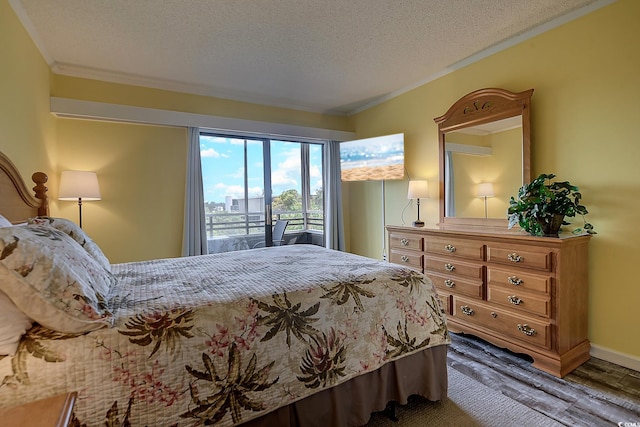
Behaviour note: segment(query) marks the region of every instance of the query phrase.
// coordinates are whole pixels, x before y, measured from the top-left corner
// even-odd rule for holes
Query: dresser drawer
[[[529,268],[546,271],[551,271],[552,265],[552,252],[543,248],[538,251],[532,250],[524,246],[504,246],[491,243],[487,245],[487,262],[503,264],[525,268]]]
[[[549,349],[551,348],[550,323],[533,319],[532,318],[510,313],[507,311],[453,295],[453,302],[452,313],[453,318],[470,325],[475,325],[487,329],[492,333],[506,335],[520,341]]]
[[[495,285],[504,286],[505,288],[512,289],[516,292],[519,290],[533,291],[547,294],[551,294],[551,277],[540,274],[541,275],[523,273],[517,269],[504,269],[492,267],[487,267],[487,281],[489,285]]]
[[[421,252],[401,251],[392,249],[390,255],[390,262],[401,265],[409,267],[417,270],[422,271],[423,263],[423,256]]]
[[[391,248],[401,249],[405,249],[421,251],[423,250],[423,237],[419,236],[405,234],[401,234],[391,233],[389,237],[390,243],[389,243]]]
[[[436,258],[425,256],[425,272],[430,273],[432,272],[444,274],[449,277],[463,277],[482,280],[482,274],[483,268],[481,264],[470,263],[461,261],[457,259],[447,258]]]
[[[515,312],[525,312],[546,317],[550,317],[551,303],[549,296],[542,296],[525,292],[521,293],[511,290],[496,286],[488,286],[487,301],[499,304],[512,309]]]
[[[457,294],[464,295],[476,298],[482,299],[483,296],[482,291],[482,280],[477,280],[463,279],[458,277],[446,276],[439,275],[439,274],[430,272],[428,275],[431,279],[439,292],[442,291],[453,292]]]
[[[425,251],[431,254],[445,256],[449,257],[464,258],[472,260],[483,261],[483,243],[471,240],[467,240],[451,238],[441,238],[429,237],[425,243]]]

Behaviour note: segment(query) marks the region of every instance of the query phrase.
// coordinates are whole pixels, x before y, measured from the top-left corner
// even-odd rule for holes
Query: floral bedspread
[[[36,325],[25,335],[15,356],[0,358],[0,407],[8,407],[74,390],[80,394],[75,407],[75,425],[187,426],[209,424],[225,426],[241,423],[314,393],[376,369],[389,361],[450,341],[440,303],[430,279],[416,272],[396,265],[309,245],[295,245],[220,254],[112,265],[117,281],[108,296],[108,304],[114,315],[114,326],[79,335],[63,334]]]

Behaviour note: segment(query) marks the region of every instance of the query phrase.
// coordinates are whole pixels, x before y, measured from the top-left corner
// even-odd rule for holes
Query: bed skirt
[[[390,400],[405,405],[409,396],[419,395],[431,401],[439,401],[447,396],[448,381],[446,365],[448,345],[439,345],[386,364],[377,370],[355,378],[347,382],[315,394],[265,415],[242,424],[243,427],[303,427],[320,426],[347,427],[365,425],[373,412],[383,411]]]

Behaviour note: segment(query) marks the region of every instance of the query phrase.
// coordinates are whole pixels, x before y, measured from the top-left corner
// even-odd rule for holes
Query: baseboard
[[[591,344],[590,356],[607,361],[640,372],[640,358],[603,347]]]

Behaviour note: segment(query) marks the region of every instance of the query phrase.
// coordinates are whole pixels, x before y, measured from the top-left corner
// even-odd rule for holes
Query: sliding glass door
[[[323,221],[322,144],[230,136],[202,132],[200,138],[207,235],[210,253],[232,251],[272,245],[272,221],[279,219],[289,220],[285,241],[306,243],[314,239],[310,234],[323,235]]]

